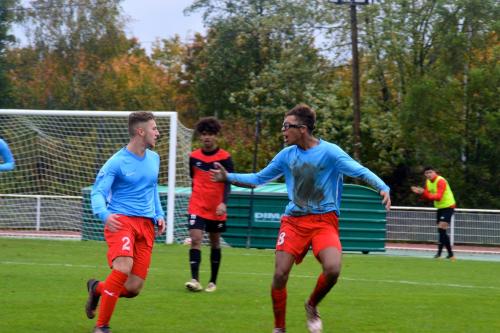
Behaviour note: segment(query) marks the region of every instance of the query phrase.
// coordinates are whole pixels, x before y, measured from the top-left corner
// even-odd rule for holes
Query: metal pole
[[[359,72],[358,45],[357,22],[357,14],[356,5],[351,1],[350,8],[351,25],[352,57],[352,79],[353,83],[352,85],[353,107],[353,155],[356,160],[360,160],[361,137],[360,130],[360,121],[361,117],[360,106],[360,95]]]
[[[41,197],[42,196],[38,195],[36,197],[36,231],[40,231],[41,223]]]
[[[250,248],[251,244],[251,234],[254,215],[254,188],[252,187],[250,192],[249,215],[248,223],[247,234],[246,248]],[[261,114],[259,111],[256,116],[255,135],[254,149],[253,164],[252,172],[255,173],[257,168],[257,163],[258,147],[260,135],[260,130]]]
[[[176,173],[177,140],[177,113],[172,113],[170,120],[169,146],[168,165],[168,189],[167,204],[166,221],[167,225],[166,234],[166,238],[165,240],[167,244],[172,244],[174,241],[174,223],[175,195]]]
[[[455,230],[455,214],[453,214],[451,218],[450,227],[450,242],[451,246],[454,246]]]

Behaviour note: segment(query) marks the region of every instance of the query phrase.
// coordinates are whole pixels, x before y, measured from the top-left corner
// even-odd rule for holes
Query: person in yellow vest
[[[440,259],[443,247],[446,247],[448,254],[446,258],[454,261],[455,257],[453,253],[449,237],[447,233],[456,205],[453,193],[446,179],[439,175],[434,168],[429,166],[424,168],[424,174],[426,179],[425,188],[414,186],[411,187],[411,191],[421,196],[420,198],[424,200],[434,201],[434,207],[437,208],[437,219],[439,239],[438,246],[438,252],[434,257]]]

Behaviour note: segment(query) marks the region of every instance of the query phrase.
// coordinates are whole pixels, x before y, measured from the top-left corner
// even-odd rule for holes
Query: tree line
[[[148,53],[137,39],[128,37],[125,32],[127,21],[119,0],[32,0],[26,8],[17,0],[2,0],[0,4],[0,108],[104,110],[176,110],[184,124],[191,127],[200,117],[212,115],[223,120],[224,132],[221,144],[232,152],[237,171],[252,172],[256,122],[259,118],[260,135],[256,168],[264,167],[282,146],[281,127],[284,112],[299,102],[310,104],[318,113],[317,136],[338,144],[349,153],[353,152],[350,35],[349,6],[342,6],[326,0],[194,0],[185,13],[202,12],[207,29],[184,41],[178,36],[161,38]],[[500,4],[494,0],[388,0],[357,7],[361,95],[361,162],[381,176],[391,187],[395,205],[422,205],[409,191],[409,185],[423,183],[422,166],[432,165],[447,178],[457,197],[459,207],[478,208],[500,208],[500,169],[497,162],[500,158],[499,57]],[[13,24],[24,25],[26,43],[18,44],[12,32]]]

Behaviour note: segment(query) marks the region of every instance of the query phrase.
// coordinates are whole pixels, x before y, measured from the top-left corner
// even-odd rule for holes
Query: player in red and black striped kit
[[[203,290],[199,280],[199,268],[201,261],[201,247],[204,231],[208,232],[211,246],[210,260],[211,264],[211,276],[205,291],[212,292],[216,290],[216,282],[221,259],[220,235],[226,230],[227,209],[226,205],[228,196],[230,192],[230,183],[215,183],[210,180],[210,169],[214,169],[214,161],[219,163],[229,170],[233,170],[233,164],[230,154],[217,146],[217,136],[222,128],[218,120],[213,117],[207,117],[200,120],[195,127],[195,131],[201,142],[201,147],[190,154],[190,175],[192,179],[192,193],[188,208],[188,227],[191,240],[191,245],[189,256],[192,280],[185,283],[185,287],[191,291],[199,291]]]

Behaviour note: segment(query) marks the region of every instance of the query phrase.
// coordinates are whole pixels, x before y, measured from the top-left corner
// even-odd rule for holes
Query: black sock
[[[189,254],[189,258],[191,271],[192,279],[198,280],[199,282],[199,268],[201,261],[201,251],[197,249],[190,249]]]
[[[439,237],[438,250],[438,251],[437,255],[440,256],[442,252],[443,246],[444,246],[446,241],[445,238],[446,234],[446,230],[441,228],[438,228]]]
[[[453,257],[453,252],[451,248],[451,244],[450,239],[447,233],[446,234],[446,230],[444,230],[444,244],[446,248],[448,253],[448,257]]]
[[[210,257],[211,263],[211,275],[210,282],[216,283],[218,272],[220,266],[221,258],[221,249],[219,248],[211,248],[211,253]]]

